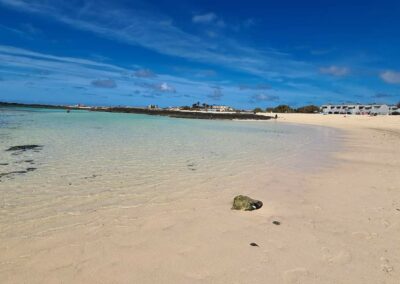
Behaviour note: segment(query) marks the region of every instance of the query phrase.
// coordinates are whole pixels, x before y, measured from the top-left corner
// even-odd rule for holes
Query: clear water
[[[0,178],[0,224],[6,234],[17,231],[6,229],[17,224],[65,214],[81,214],[104,208],[137,206],[149,202],[163,202],[199,188],[207,188],[211,190],[223,190],[250,180],[261,181],[270,178],[267,171],[273,167],[294,171],[313,171],[325,165],[336,146],[332,138],[334,129],[293,125],[272,121],[221,121],[178,119],[145,115],[74,111],[70,113],[60,110],[17,108],[0,108],[0,173],[25,170],[30,167],[36,169],[28,172],[4,175]],[[43,145],[42,149],[36,152],[31,150],[20,153],[5,150],[12,146],[27,144]]]

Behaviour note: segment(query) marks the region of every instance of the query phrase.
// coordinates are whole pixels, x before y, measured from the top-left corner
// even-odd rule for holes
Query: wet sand
[[[271,169],[262,180],[246,176],[234,184],[221,184],[218,191],[213,188],[204,188],[194,185],[190,192],[176,192],[147,204],[138,207],[112,208],[69,217],[69,221],[62,230],[41,231],[32,236],[20,236],[0,245],[0,283],[292,283],[399,283],[400,272],[400,117],[353,117],[282,114],[276,123],[302,123],[333,127],[341,130],[337,137],[331,137],[343,142],[341,150],[332,157],[334,163],[313,173],[306,174],[290,170],[284,171]],[[250,212],[231,211],[232,198],[238,194],[246,194],[263,201],[264,205],[260,210]],[[279,221],[281,225],[274,225],[272,221]],[[249,246],[253,242],[259,246]]]

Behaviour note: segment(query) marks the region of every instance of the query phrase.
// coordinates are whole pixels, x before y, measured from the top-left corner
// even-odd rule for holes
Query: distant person
[[[275,119],[279,118],[278,117],[277,113],[276,115],[275,113]]]

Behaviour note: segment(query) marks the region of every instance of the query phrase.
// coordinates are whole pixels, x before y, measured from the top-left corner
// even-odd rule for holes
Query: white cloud
[[[260,85],[250,88],[245,87],[240,89],[237,82],[228,82],[212,80],[208,82],[198,81],[176,76],[158,73],[156,78],[141,78],[132,76],[132,69],[81,58],[64,57],[41,53],[14,47],[0,45],[0,76],[3,80],[0,84],[0,93],[3,100],[27,102],[32,99],[36,102],[49,102],[60,103],[61,98],[66,103],[73,103],[86,102],[79,100],[84,94],[87,98],[87,103],[97,103],[95,97],[107,99],[100,102],[105,105],[130,104],[134,103],[140,106],[140,100],[133,102],[129,100],[119,101],[117,97],[132,94],[136,96],[146,95],[151,100],[150,96],[157,97],[157,103],[163,106],[189,104],[195,100],[203,101],[208,98],[217,101],[225,98],[230,105],[241,108],[252,105],[251,96],[257,93],[253,100],[265,100],[269,97],[273,102],[275,94],[272,89],[269,93],[261,91],[266,86]],[[348,94],[373,94],[365,87],[350,88],[349,84],[339,89],[340,93],[330,91],[329,88],[321,88],[313,84],[297,84],[297,87],[290,87],[287,82],[279,88],[280,103],[300,102],[305,99],[314,100],[318,98],[317,103],[325,103],[330,100],[349,99]],[[118,88],[93,88],[90,96],[88,84],[99,78],[105,78],[118,82]],[[210,84],[217,84],[221,87],[210,87]],[[179,100],[174,98],[180,94]],[[29,98],[25,95],[29,93]],[[163,96],[162,94],[172,94]],[[54,98],[53,102],[50,98]]]
[[[87,0],[83,2],[82,9],[77,9],[74,1],[6,0],[0,0],[0,3],[18,10],[38,14],[66,24],[78,29],[91,32],[108,39],[120,41],[135,46],[140,46],[165,55],[188,59],[193,61],[221,66],[233,70],[266,78],[279,80],[283,78],[300,78],[315,75],[314,67],[310,64],[292,59],[288,55],[267,47],[260,50],[233,39],[221,36],[216,40],[210,41],[207,35],[203,37],[186,32],[175,25],[167,16],[138,9],[134,10],[119,6],[110,2],[100,2],[95,5]],[[202,15],[197,15],[196,20],[202,22],[212,20],[215,27],[226,24],[213,13]]]
[[[160,91],[167,92],[174,92],[176,91],[174,87],[171,86],[164,82],[165,83],[163,83],[158,86],[157,86]]]
[[[400,84],[400,72],[393,71],[387,70],[389,71],[382,72],[380,75],[381,79],[387,83],[394,84]]]
[[[192,19],[193,23],[198,23],[205,24],[215,22],[213,21],[217,20],[217,15],[215,13],[209,12],[211,13],[208,13],[200,15],[194,15]]]
[[[336,66],[332,65],[333,66],[325,67],[320,68],[320,73],[335,76],[343,76],[348,75],[350,71],[349,68],[345,67]]]

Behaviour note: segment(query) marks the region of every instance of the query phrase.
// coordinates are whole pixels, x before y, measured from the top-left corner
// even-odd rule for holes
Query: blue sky
[[[400,100],[400,1],[253,1],[173,1],[33,0],[0,0],[0,101],[59,104],[120,105],[142,106],[153,103],[162,106],[187,105],[197,101],[229,105],[239,108],[265,107],[285,104],[296,105],[355,102],[366,103],[378,102],[395,103]]]

